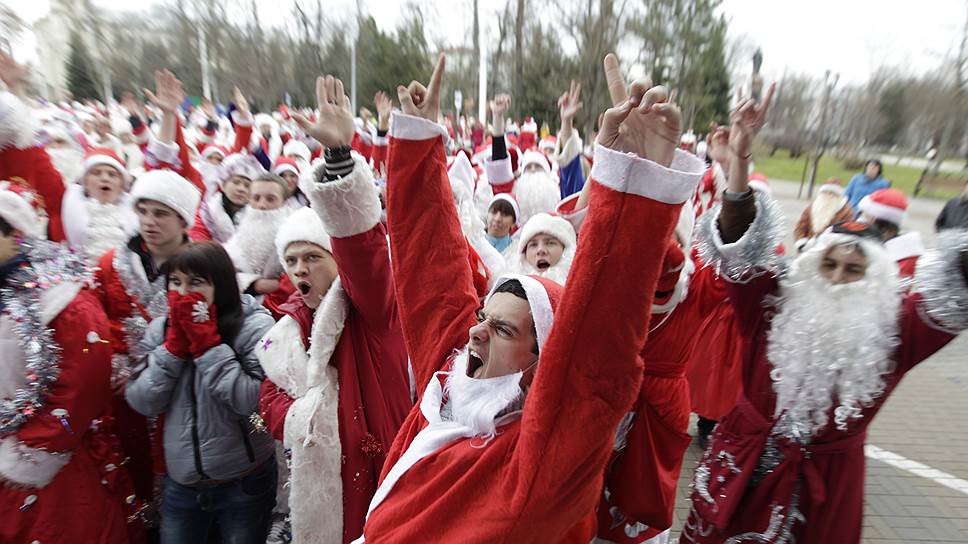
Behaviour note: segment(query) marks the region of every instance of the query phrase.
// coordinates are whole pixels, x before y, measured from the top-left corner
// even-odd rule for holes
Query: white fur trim
[[[537,335],[539,350],[545,344],[553,324],[554,314],[547,291],[540,282],[529,276],[518,274],[505,274],[496,280],[493,287],[485,300],[485,305],[497,288],[504,283],[511,280],[518,280],[526,292]]]
[[[552,173],[550,165],[544,154],[538,151],[530,150],[525,151],[519,162],[519,167],[522,172],[528,165],[535,164],[539,166],[543,171],[550,175]]]
[[[296,167],[291,164],[283,163],[276,166],[271,170],[273,174],[280,175],[286,172],[290,172],[296,174],[297,176],[301,174]]]
[[[868,195],[861,200],[858,206],[860,212],[875,218],[890,222],[896,225],[901,225],[906,214],[906,210],[904,210],[883,204],[875,201]]]
[[[44,231],[41,226],[40,220],[31,205],[19,195],[0,186],[0,216],[5,220],[13,227],[29,237],[38,238],[44,237]]]
[[[83,165],[83,170],[86,174],[92,167],[103,165],[110,166],[117,170],[126,180],[130,177],[125,166],[125,165],[109,155],[93,155],[85,158]],[[176,158],[177,156],[177,145],[176,147]],[[170,163],[174,161],[166,161]],[[149,143],[149,148],[152,146]]]
[[[570,163],[582,152],[582,144],[578,129],[573,129],[571,135],[567,141],[563,142],[559,139],[556,146],[560,146],[561,150],[556,154],[556,160],[559,165],[564,166]]]
[[[373,138],[373,143],[374,147],[385,147],[389,145],[389,138],[386,136],[377,136]]]
[[[772,196],[772,191],[767,183],[760,180],[749,180],[748,183],[749,188],[757,192],[763,193],[769,196]]]
[[[132,206],[136,206],[140,200],[151,200],[159,202],[173,209],[186,223],[188,229],[194,224],[195,214],[201,199],[201,194],[198,188],[182,176],[171,170],[152,170],[141,175],[133,186],[131,192],[131,198]]]
[[[916,231],[911,231],[899,235],[885,242],[884,246],[890,258],[896,262],[912,257],[920,257],[924,252],[924,247],[920,233]]]
[[[362,160],[355,160],[353,171],[344,178],[328,182],[323,181],[325,165],[318,165],[309,172],[315,182],[308,196],[328,235],[337,238],[345,238],[368,231],[378,224],[380,220],[381,207],[378,194],[369,168]]]
[[[581,225],[587,217],[588,211],[587,206],[579,210],[575,211],[575,206],[582,192],[577,192],[560,201],[555,212],[570,223],[573,227],[576,233],[580,232]]]
[[[616,191],[633,194],[668,204],[682,204],[693,194],[705,168],[703,161],[691,154],[677,149],[672,164],[668,168],[646,159],[640,158],[630,153],[624,153],[612,150],[597,144],[593,168],[590,177],[599,183]]]
[[[253,126],[254,122],[253,117],[250,113],[244,115],[238,110],[232,111],[232,119],[235,125],[238,126],[248,127]]]
[[[839,196],[843,196],[845,191],[843,187],[839,185],[831,183],[826,183],[821,185],[818,192],[827,192]]]
[[[488,182],[492,185],[504,185],[514,180],[510,156],[499,160],[485,160],[484,167]]]
[[[65,282],[53,286],[43,292],[41,299],[41,310],[40,315],[42,324],[46,326],[52,321],[62,312],[81,290],[82,284],[74,282]]]
[[[531,218],[523,227],[519,239],[519,253],[525,253],[527,244],[530,240],[539,234],[545,234],[550,235],[559,240],[566,249],[575,247],[577,242],[577,236],[571,224],[563,218],[552,216],[546,213],[539,213]]]
[[[497,201],[501,201],[502,200],[507,202],[511,205],[515,215],[515,224],[519,223],[521,219],[521,212],[517,201],[514,197],[507,193],[500,193],[492,195],[488,204],[487,209],[489,211],[491,206]]]
[[[30,109],[20,98],[9,92],[0,92],[0,150],[9,147],[25,149],[35,144],[37,128],[37,123],[31,114]]]
[[[179,155],[179,145],[173,142],[169,143],[165,143],[157,139],[151,139],[147,147],[147,151],[155,157],[159,162],[169,164],[174,164],[178,161]],[[85,164],[85,171],[89,168]]]
[[[40,449],[30,447],[18,440],[14,434],[0,439],[0,475],[5,479],[18,484],[38,488],[43,488],[51,482],[60,470],[70,462],[72,452],[55,453]]]
[[[448,131],[441,125],[422,118],[409,115],[398,112],[391,113],[389,137],[405,140],[422,140],[433,139],[439,137],[443,138],[445,146],[449,139]]]
[[[309,207],[302,207],[292,213],[277,231],[275,241],[276,252],[285,267],[284,256],[286,248],[294,242],[308,242],[316,245],[331,253],[332,249],[331,241],[316,211]]]
[[[301,330],[298,323],[290,316],[285,315],[262,338],[256,351],[256,355],[268,379],[278,387],[294,398],[304,395],[306,391],[306,384],[304,379],[309,359],[307,352],[303,347]]]

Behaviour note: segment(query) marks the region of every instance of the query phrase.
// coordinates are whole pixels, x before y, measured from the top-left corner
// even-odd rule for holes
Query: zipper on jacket
[[[242,436],[245,449],[250,463],[254,462],[255,458],[254,451],[250,442],[247,430],[243,421],[244,420],[238,420],[238,425],[240,429]]]
[[[193,448],[195,467],[200,477],[204,480],[210,479],[208,475],[204,472],[202,464],[202,458],[200,448],[197,418],[198,414],[196,393],[194,385],[195,368],[193,363],[189,363],[189,370],[190,374],[189,379],[191,396],[190,394],[192,417],[192,426],[191,431],[193,444]]]

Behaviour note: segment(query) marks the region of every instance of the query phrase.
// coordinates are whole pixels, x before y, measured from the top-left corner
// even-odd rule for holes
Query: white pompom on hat
[[[197,187],[185,178],[173,171],[165,169],[149,171],[139,176],[130,193],[133,206],[144,199],[158,202],[167,206],[176,212],[187,223],[187,228],[191,228],[194,224],[195,215],[201,199],[201,193]]]
[[[316,212],[311,207],[302,207],[291,214],[281,226],[277,232],[275,239],[276,252],[285,267],[284,254],[289,245],[296,242],[307,242],[318,246],[331,253],[332,247],[330,236],[325,231],[323,224]]]

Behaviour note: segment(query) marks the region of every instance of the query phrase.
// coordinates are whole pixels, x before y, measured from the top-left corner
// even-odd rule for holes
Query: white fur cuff
[[[485,161],[485,170],[488,181],[491,185],[503,185],[514,181],[510,157],[495,161],[489,160]]]
[[[313,168],[312,175],[315,182],[309,194],[313,209],[317,212],[327,233],[333,238],[344,238],[365,232],[376,226],[380,219],[381,208],[378,194],[369,167],[360,159],[356,157],[353,171],[347,176],[337,180],[324,182],[325,164],[320,164]]]
[[[34,145],[36,138],[37,125],[31,114],[29,107],[17,96],[9,92],[0,92],[0,149],[11,147],[25,149]]]
[[[236,126],[241,126],[248,127],[253,125],[253,117],[251,114],[247,114],[243,115],[238,110],[232,111],[232,119]]]
[[[695,156],[676,149],[673,161],[668,168],[630,153],[622,153],[597,144],[595,151],[595,159],[590,177],[599,183],[619,192],[634,194],[669,204],[680,204],[686,201],[693,193],[705,170],[705,164]]]
[[[54,453],[39,449],[29,447],[12,435],[0,439],[0,477],[15,483],[32,487],[44,487],[50,483],[56,475],[71,460],[71,452]]]
[[[393,112],[391,116],[389,133],[390,137],[406,140],[424,140],[442,137],[445,145],[449,140],[449,136],[446,129],[441,125],[425,119],[397,112]]]
[[[159,162],[169,164],[174,164],[178,161],[179,153],[179,146],[175,143],[164,143],[156,139],[152,139],[147,146],[147,151],[156,158]]]

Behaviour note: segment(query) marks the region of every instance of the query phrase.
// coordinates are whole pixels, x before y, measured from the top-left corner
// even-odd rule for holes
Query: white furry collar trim
[[[921,237],[919,232],[911,231],[899,235],[892,239],[885,242],[884,245],[890,259],[896,262],[911,257],[918,257],[923,254],[924,248]]]

